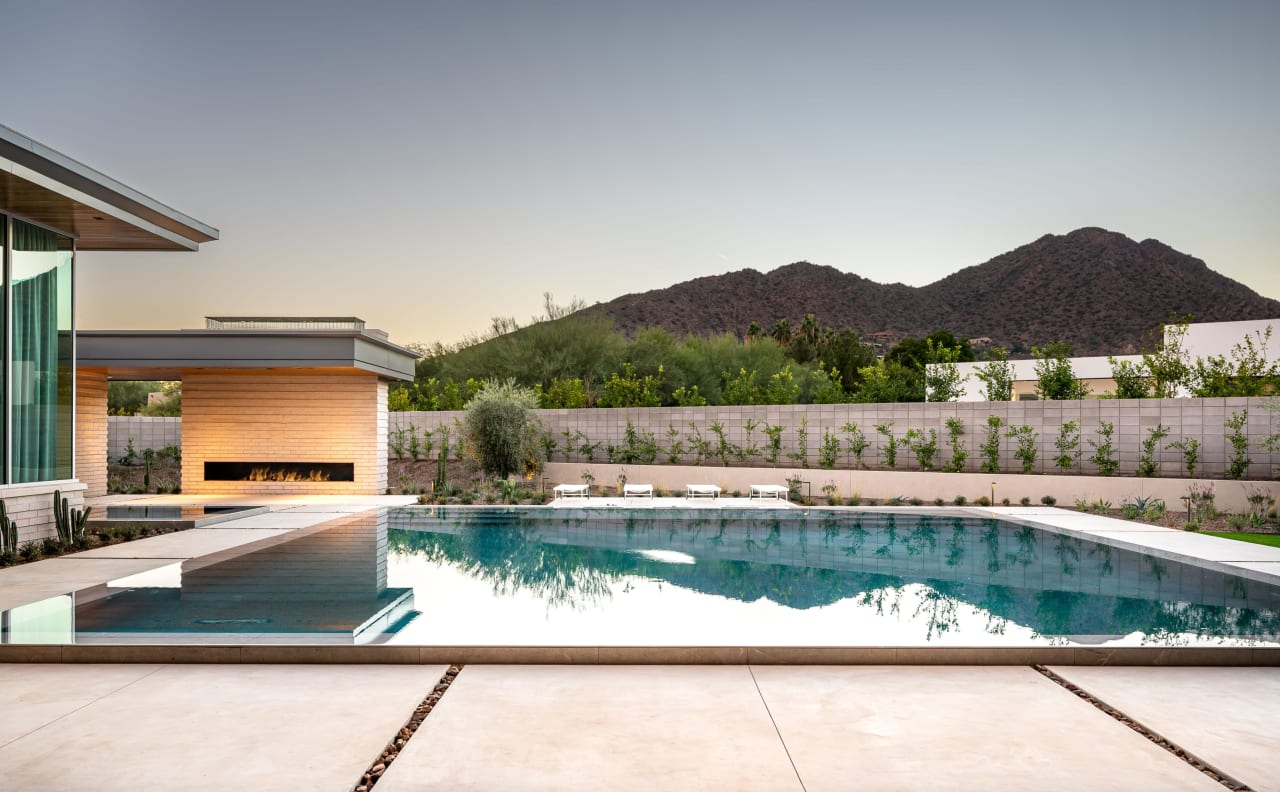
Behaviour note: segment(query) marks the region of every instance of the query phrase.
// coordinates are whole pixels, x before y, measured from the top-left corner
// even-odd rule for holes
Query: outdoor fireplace
[[[204,481],[268,482],[353,482],[355,478],[354,463],[312,462],[278,462],[242,461],[226,462],[204,461]]]

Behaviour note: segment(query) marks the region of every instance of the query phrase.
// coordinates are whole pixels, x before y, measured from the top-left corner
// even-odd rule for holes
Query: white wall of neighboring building
[[[1255,334],[1265,336],[1268,327],[1272,327],[1272,335],[1265,345],[1266,356],[1268,360],[1280,359],[1280,318],[1276,319],[1188,324],[1183,344],[1191,360],[1213,356],[1223,356],[1229,359],[1232,348],[1242,343],[1247,336],[1256,338]],[[1166,326],[1166,338],[1168,330]]]
[[[1280,360],[1280,318],[1275,319],[1189,324],[1182,344],[1191,360],[1220,356],[1230,358],[1233,347],[1242,343],[1246,336],[1265,335],[1268,327],[1273,328],[1272,336],[1264,346],[1267,360]],[[1108,356],[1070,358],[1075,376],[1089,385],[1091,393],[1098,395],[1115,389]],[[986,363],[958,363],[962,392],[958,402],[984,401],[985,384],[976,376],[976,369]],[[1013,367],[1015,400],[1034,392],[1036,359],[1009,361]],[[1142,360],[1142,355],[1115,355],[1117,361],[1127,360],[1139,364]]]
[[[1070,358],[1076,378],[1088,382],[1109,383],[1114,387],[1111,375],[1111,365],[1106,356]],[[985,385],[977,376],[976,372],[979,367],[987,365],[986,362],[957,363],[961,379],[962,394],[957,401],[966,402],[985,401]],[[1035,366],[1038,361],[1034,359],[1009,361],[1013,368],[1015,392],[1020,394],[1033,393],[1036,380]],[[1120,355],[1115,358],[1119,360],[1141,361],[1141,355]],[[1027,384],[1032,386],[1028,391]]]

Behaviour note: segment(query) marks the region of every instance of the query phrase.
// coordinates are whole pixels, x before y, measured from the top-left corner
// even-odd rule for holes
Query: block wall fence
[[[544,410],[534,411],[558,445],[551,462],[608,462],[607,445],[625,446],[628,421],[638,433],[650,433],[661,449],[657,463],[667,463],[668,431],[673,426],[686,447],[680,462],[692,465],[691,424],[711,443],[718,442],[710,427],[719,421],[730,444],[765,448],[765,425],[782,426],[781,451],[776,467],[794,469],[804,466],[791,455],[799,454],[799,429],[807,431],[807,466],[817,469],[825,432],[841,439],[838,470],[854,467],[843,425],[854,422],[870,442],[862,457],[869,469],[883,469],[882,452],[885,440],[874,425],[892,422],[894,435],[901,439],[909,428],[938,432],[938,451],[934,462],[939,468],[952,458],[945,421],[954,416],[964,423],[962,439],[970,453],[963,472],[980,473],[987,418],[993,414],[1012,426],[1030,426],[1037,435],[1035,473],[1058,473],[1055,444],[1062,424],[1074,419],[1080,430],[1080,466],[1075,472],[1094,475],[1098,470],[1087,458],[1094,452],[1088,441],[1102,442],[1097,433],[1102,421],[1114,424],[1112,441],[1121,476],[1135,475],[1142,442],[1157,424],[1164,424],[1170,434],[1157,445],[1162,477],[1184,476],[1182,453],[1164,448],[1175,440],[1194,439],[1200,443],[1197,477],[1223,478],[1231,451],[1224,422],[1233,414],[1247,409],[1250,464],[1247,479],[1274,479],[1280,456],[1262,447],[1269,435],[1280,433],[1280,412],[1269,398],[1174,399],[810,405]],[[128,437],[134,437],[135,449],[181,443],[181,419],[114,417],[109,420],[110,456],[123,456]],[[443,425],[456,431],[466,413],[460,411],[388,413],[388,432],[437,430]],[[1014,455],[1018,443],[1001,432],[1000,472],[1020,473],[1022,464]],[[565,453],[565,431],[599,445],[593,460],[576,450]],[[904,447],[899,447],[896,470],[919,470],[915,457]],[[762,455],[744,461],[748,466],[765,466]],[[750,421],[758,424],[749,440],[745,428]],[[429,458],[435,458],[439,445],[435,436]],[[703,464],[719,467],[720,460],[712,458]]]

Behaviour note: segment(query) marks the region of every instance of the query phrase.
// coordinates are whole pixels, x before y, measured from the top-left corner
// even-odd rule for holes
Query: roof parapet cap
[[[281,317],[212,316],[205,317],[206,329],[211,330],[331,330],[366,331],[365,321],[357,317]],[[377,330],[367,330],[386,339],[387,333]]]

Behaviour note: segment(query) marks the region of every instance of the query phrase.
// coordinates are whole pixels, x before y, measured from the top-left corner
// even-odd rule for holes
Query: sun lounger
[[[574,497],[585,498],[589,498],[589,484],[560,484],[553,487],[554,499]]]
[[[650,484],[626,484],[623,488],[623,495],[624,499],[631,497],[644,497],[653,498],[653,486]]]
[[[719,498],[722,489],[718,485],[704,484],[689,484],[686,488],[686,498],[695,498],[700,497]]]
[[[749,491],[749,499],[757,498],[761,499],[788,500],[789,488],[783,485],[769,484],[760,484],[758,485],[751,485]]]

